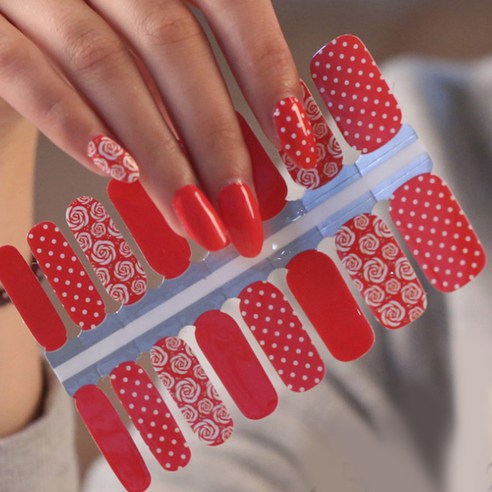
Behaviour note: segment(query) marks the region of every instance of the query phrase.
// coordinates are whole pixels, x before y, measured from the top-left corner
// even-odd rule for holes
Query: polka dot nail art
[[[352,35],[342,35],[319,50],[313,58],[311,64],[312,77],[327,107],[347,142],[352,146],[364,154],[371,152],[381,147],[395,136],[401,127],[402,119],[401,111],[395,98],[372,57],[360,39]]]
[[[424,174],[413,178],[395,192],[390,201],[390,214],[397,228],[431,284],[437,289],[444,292],[452,292],[464,286],[476,277],[484,268],[486,259],[484,250],[475,232],[449,187],[437,175]]]
[[[308,169],[315,167],[317,163],[316,143],[311,124],[305,109],[302,103],[297,98],[289,97],[280,101],[274,110],[273,117],[281,145],[281,150],[287,154],[297,167]]]

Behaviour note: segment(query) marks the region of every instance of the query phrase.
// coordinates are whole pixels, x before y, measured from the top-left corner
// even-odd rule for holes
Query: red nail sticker
[[[287,282],[290,289],[327,347],[335,358],[342,361],[352,361],[362,356],[370,350],[374,342],[374,334],[372,329],[344,281],[334,262],[327,255],[313,250],[309,250],[295,256],[288,264]]]
[[[278,397],[274,388],[268,377],[233,317],[219,311],[208,311],[199,317],[195,322],[196,330],[195,334],[198,344],[239,409],[248,419],[260,419],[266,417],[274,411],[278,403]]]
[[[67,339],[66,329],[62,321],[35,275],[18,250],[11,245],[0,247],[0,281],[27,326],[38,343],[48,351],[55,351],[64,345]]]
[[[409,261],[402,251],[387,224],[380,218],[374,215],[364,214],[352,219],[339,229],[335,237],[335,242],[338,255],[347,271],[378,321],[386,328],[395,329],[403,327],[414,321],[422,315],[427,306],[427,299],[424,290]]]
[[[254,133],[242,115],[237,113],[243,136],[251,158],[254,183],[261,214],[263,220],[268,220],[279,214],[286,204],[287,186],[285,181]]]
[[[164,469],[171,471],[176,471],[186,466],[191,456],[188,445],[175,420],[157,389],[143,368],[132,362],[126,362],[117,366],[111,373],[110,379],[114,390],[136,428],[155,457]]]
[[[228,411],[205,372],[190,348],[182,339],[175,337],[167,337],[157,342],[151,351],[151,360],[154,368],[162,382],[177,404],[191,428],[205,444],[213,446],[222,444],[229,438],[233,430],[233,421]]]
[[[240,302],[241,315],[284,383],[291,390],[297,392],[305,392],[320,383],[324,376],[325,370],[324,364],[310,337],[293,311],[292,307],[278,288],[267,282],[256,282],[243,290],[239,296]]]
[[[127,226],[148,262],[156,272],[162,275],[167,279],[176,278],[185,272],[190,264],[191,252],[189,244],[184,238],[176,234],[171,228],[139,182],[129,184],[111,180],[108,187],[108,194],[110,199]]]
[[[276,107],[273,114],[274,120],[276,126],[282,149],[293,161],[299,167],[307,169],[315,167],[317,162],[316,144],[311,124],[305,109],[302,103],[297,98],[289,97],[280,101]]]
[[[67,210],[66,217],[68,225],[75,236],[79,244],[95,270],[98,277],[109,294],[117,301],[125,305],[134,303],[145,295],[147,284],[147,278],[144,270],[102,204],[92,197],[79,197],[71,203]]]
[[[136,182],[139,178],[139,170],[137,164],[132,156],[118,144],[108,137],[103,135],[98,135],[89,142],[87,150],[87,154],[95,166],[112,178],[121,181],[129,183]]]
[[[343,166],[343,156],[341,148],[328,125],[320,109],[305,83],[301,81],[303,93],[303,100],[307,114],[312,126],[316,143],[317,159],[317,165],[311,169],[304,169],[297,167],[295,163],[286,152],[281,151],[280,155],[289,173],[295,182],[305,187],[310,190],[319,188],[333,179],[338,175]]]
[[[390,214],[397,228],[409,247],[424,273],[434,287],[442,292],[452,292],[464,286],[479,274],[485,266],[486,258],[484,250],[477,236],[451,190],[437,175],[423,174],[410,180],[396,191],[390,201]]]
[[[141,492],[147,489],[151,482],[151,477],[142,457],[139,452],[128,431],[105,394],[96,385],[88,385],[79,389],[74,396],[75,403],[78,411],[93,438],[115,474],[126,489],[133,492]]]
[[[313,57],[311,64],[311,75],[324,101],[347,142],[364,154],[374,151],[382,146],[394,137],[401,127],[402,115],[396,100],[369,52],[360,39],[351,35],[342,35],[324,47]]]
[[[28,235],[28,242],[34,256],[53,290],[71,319],[83,330],[93,329],[104,321],[106,315],[103,301],[90,277],[77,256],[58,227],[53,222],[41,222],[32,228]]]

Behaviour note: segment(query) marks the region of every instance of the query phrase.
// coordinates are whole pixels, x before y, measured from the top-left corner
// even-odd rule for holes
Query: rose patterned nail
[[[95,166],[113,179],[130,183],[139,180],[139,171],[138,166],[134,158],[122,147],[110,138],[103,135],[96,135],[89,143],[87,149],[87,154]]]
[[[282,100],[278,103],[274,111],[273,116],[274,121],[281,144],[281,150],[287,154],[297,166],[306,169],[315,168],[317,161],[316,144],[311,124],[305,109],[302,103],[296,98],[290,97]]]
[[[347,142],[353,147],[365,154],[380,148],[397,134],[401,126],[402,114],[397,102],[374,60],[360,39],[352,35],[343,35],[330,42],[316,53],[311,62],[311,71],[312,77],[324,101]]]
[[[324,185],[336,177],[341,170],[343,165],[343,156],[341,148],[339,144],[328,125],[321,111],[305,83],[301,80],[301,85],[303,93],[303,101],[307,114],[308,118],[311,123],[316,144],[317,160],[315,167],[308,169],[303,169],[297,166],[294,160],[284,151],[280,151],[280,155],[289,173],[295,182],[309,190],[316,189]]]
[[[449,187],[437,175],[423,174],[410,180],[396,191],[390,200],[390,213],[395,225],[428,279],[435,288],[444,292],[452,292],[462,287],[471,281],[483,270],[486,260],[484,249],[471,225]]]
[[[427,300],[423,288],[407,258],[402,251],[387,224],[380,218],[374,215],[364,214],[352,219],[339,229],[335,237],[335,242],[338,255],[347,271],[376,318],[384,327],[392,329],[401,328],[414,321],[423,314],[427,306]]]
[[[143,268],[102,204],[97,200],[91,197],[79,197],[71,203],[66,212],[66,219],[68,225],[95,271],[99,279],[111,297],[124,305],[133,304],[143,297],[147,288],[147,278]]]

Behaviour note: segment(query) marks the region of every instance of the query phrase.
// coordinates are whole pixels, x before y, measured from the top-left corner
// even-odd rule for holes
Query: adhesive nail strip
[[[179,236],[171,229],[162,215],[139,182],[128,184],[115,180],[111,180],[108,187],[108,196],[124,221],[148,262],[154,270],[162,275],[167,279],[176,278],[185,272],[190,264],[191,251],[189,244],[183,237]]]
[[[71,319],[83,330],[93,329],[105,319],[105,309],[103,301],[91,279],[75,253],[58,227],[53,222],[41,222],[32,228],[28,235],[28,242],[34,256],[53,290]]]
[[[347,142],[364,154],[371,152],[381,147],[397,134],[401,126],[402,114],[397,102],[374,60],[360,39],[351,35],[344,35],[337,38],[317,52],[311,61],[311,75],[324,101]]]
[[[105,394],[96,385],[88,385],[79,389],[74,396],[76,406],[79,413],[92,436],[110,466],[122,484],[128,491],[141,492],[147,489],[151,481],[150,475],[140,454],[128,431]]]
[[[66,216],[67,222],[83,251],[89,260],[101,282],[111,296],[117,301],[125,305],[135,303],[146,293],[147,283],[146,275],[142,267],[119,231],[101,203],[92,197],[79,197],[71,203],[67,210]]]
[[[347,222],[336,234],[335,241],[338,255],[347,271],[376,318],[384,327],[392,329],[400,328],[409,324],[422,315],[427,306],[427,300],[423,288],[407,258],[402,251],[387,224],[380,218],[374,215],[363,214]]]
[[[243,136],[251,158],[254,183],[262,218],[266,220],[270,219],[279,214],[286,204],[287,186],[283,178],[258,139],[242,115],[237,113],[238,120],[240,124]]]
[[[344,281],[334,262],[325,254],[313,250],[309,250],[295,256],[288,264],[287,282],[290,289],[327,347],[335,358],[341,361],[352,361],[362,356],[370,350],[374,342],[374,334],[368,322]]]
[[[242,413],[249,419],[260,419],[266,417],[274,411],[278,403],[278,397],[274,388],[268,377],[233,317],[219,311],[207,311],[195,321],[196,330],[195,336],[198,343],[205,356],[212,366],[228,392]]]
[[[220,445],[229,438],[233,430],[233,421],[228,411],[205,372],[190,348],[183,340],[177,337],[166,337],[155,344],[151,351],[152,364],[160,379],[175,401],[192,429],[203,443],[211,446]]]
[[[328,125],[321,111],[305,83],[301,81],[303,93],[303,102],[306,109],[307,115],[311,123],[316,143],[317,163],[315,167],[310,169],[304,169],[297,167],[295,163],[285,151],[281,151],[280,155],[289,173],[294,181],[310,190],[319,188],[336,177],[341,170],[343,165],[343,156],[341,148]]]
[[[479,274],[485,265],[486,259],[483,247],[464,213],[449,187],[437,175],[424,174],[410,180],[396,191],[390,201],[390,214],[397,228],[409,247],[424,273],[434,287],[442,292],[452,292],[464,286]]]
[[[118,365],[111,373],[110,379],[114,390],[130,418],[154,456],[163,468],[170,471],[176,471],[186,466],[190,459],[191,455],[188,445],[176,422],[157,389],[143,368],[133,362],[129,361]]]
[[[17,249],[8,245],[0,248],[0,281],[27,326],[38,343],[48,351],[55,351],[64,345],[67,339],[66,329],[62,321],[36,277]]]
[[[239,296],[240,302],[241,315],[284,383],[291,390],[297,392],[305,392],[320,383],[324,376],[325,370],[324,364],[311,339],[281,291],[275,286],[267,282],[256,282],[243,290]]]

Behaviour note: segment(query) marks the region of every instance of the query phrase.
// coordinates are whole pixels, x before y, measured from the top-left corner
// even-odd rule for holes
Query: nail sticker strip
[[[256,420],[266,417],[274,411],[278,403],[278,396],[273,386],[235,320],[225,313],[218,311],[208,311],[199,317],[195,323],[196,329],[195,336],[199,346],[221,380],[230,395],[240,410],[247,418]]]
[[[118,365],[111,373],[110,379],[114,390],[136,428],[155,457],[164,469],[171,471],[176,471],[186,466],[190,459],[191,455],[188,445],[175,420],[157,389],[143,368],[133,362],[129,361]]]
[[[205,372],[190,348],[183,340],[177,337],[166,337],[155,344],[151,351],[151,360],[154,368],[162,382],[177,404],[191,428],[205,444],[213,446],[222,444],[229,438],[233,430],[233,421],[228,411]]]
[[[301,80],[301,85],[303,92],[303,100],[307,115],[311,123],[316,143],[317,161],[316,166],[310,169],[304,169],[297,167],[295,163],[285,151],[280,151],[280,155],[289,173],[294,181],[299,184],[310,190],[318,188],[329,182],[337,176],[343,167],[343,156],[341,148],[339,144],[328,125],[320,109],[305,83]]]
[[[256,282],[243,290],[239,296],[240,302],[241,315],[284,383],[293,392],[305,392],[320,383],[324,376],[325,370],[324,364],[311,339],[281,291],[271,283],[265,282]]]
[[[111,468],[122,484],[128,491],[141,492],[149,488],[151,477],[142,457],[139,452],[128,431],[105,394],[96,385],[88,385],[79,389],[74,396],[76,407],[86,426]]]
[[[325,254],[313,250],[309,250],[295,256],[288,264],[287,282],[291,291],[327,347],[335,358],[341,361],[351,361],[361,357],[370,350],[374,342],[374,335],[373,331],[343,279],[334,262]]]
[[[144,270],[102,204],[92,197],[79,197],[71,203],[67,210],[66,217],[68,225],[75,236],[79,244],[95,270],[98,277],[110,296],[118,302],[124,305],[133,304],[144,296],[147,286],[147,278]]]
[[[384,327],[392,329],[402,328],[420,317],[427,307],[427,299],[422,286],[414,270],[409,261],[402,251],[387,224],[380,218],[374,215],[363,214],[347,222],[336,234],[335,241],[338,255],[347,271],[376,318]]]
[[[484,250],[477,236],[451,190],[440,177],[430,174],[423,174],[412,179],[396,191],[390,201],[390,214],[397,228],[409,247],[424,273],[434,287],[442,292],[452,292],[464,286],[477,276],[485,266],[486,259]]]
[[[242,115],[237,113],[238,120],[242,131],[243,136],[251,158],[254,183],[260,209],[261,216],[264,221],[272,218],[279,214],[286,204],[287,186],[285,181],[258,139]]]
[[[186,271],[190,264],[191,252],[189,244],[184,238],[176,234],[171,228],[139,182],[129,184],[111,180],[108,187],[108,194],[110,199],[127,226],[148,262],[156,272],[169,279],[178,277]]]
[[[350,145],[365,154],[373,151],[381,147],[396,135],[401,126],[402,114],[397,102],[374,60],[360,39],[351,35],[344,35],[335,39],[316,53],[311,62],[311,75],[324,101],[346,140]]]
[[[64,345],[67,339],[66,329],[62,321],[36,277],[17,249],[8,245],[0,248],[0,281],[27,326],[38,343],[48,351],[55,351]]]
[[[28,235],[28,242],[32,252],[49,283],[64,308],[74,322],[83,330],[90,330],[102,323],[106,316],[104,303],[94,284],[77,256],[58,227],[53,222],[41,222],[32,228]]]

